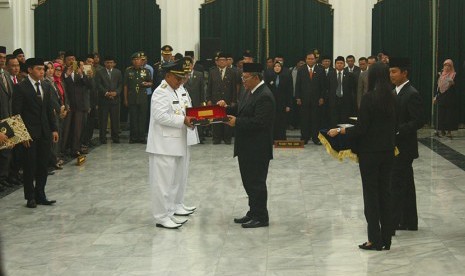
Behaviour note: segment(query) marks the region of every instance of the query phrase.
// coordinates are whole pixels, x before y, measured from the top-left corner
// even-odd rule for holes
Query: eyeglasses
[[[248,76],[250,77],[246,78],[243,76],[241,78],[242,82],[245,82],[252,78],[254,77],[252,76]]]

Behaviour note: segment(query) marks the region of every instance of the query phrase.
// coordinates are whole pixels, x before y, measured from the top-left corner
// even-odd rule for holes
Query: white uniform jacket
[[[156,154],[174,156],[185,156],[187,149],[187,127],[184,123],[185,113],[185,102],[180,91],[174,91],[165,80],[155,89],[155,90],[152,96],[149,131],[148,136],[146,152]]]

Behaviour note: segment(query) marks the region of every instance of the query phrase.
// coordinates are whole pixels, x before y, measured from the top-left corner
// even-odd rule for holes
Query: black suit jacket
[[[278,76],[273,70],[273,74],[269,73],[266,76],[265,82],[272,93],[275,99],[276,107],[277,112],[284,112],[286,107],[291,107],[292,96],[293,90],[293,82],[292,77],[290,71],[283,68],[279,75],[279,84],[280,85],[276,86],[277,76]]]
[[[98,100],[99,105],[110,105],[119,104],[122,91],[123,83],[122,75],[121,71],[114,67],[111,72],[111,80],[109,76],[107,70],[108,69],[104,68],[97,71],[95,78],[98,94],[99,99]],[[117,96],[112,99],[105,97],[105,92],[113,91],[117,93]]]
[[[407,158],[414,159],[419,157],[418,151],[417,132],[424,124],[422,117],[423,106],[421,97],[418,91],[408,82],[401,90],[396,97],[397,101],[397,126],[396,145],[398,148],[401,155]],[[392,92],[396,93],[395,88]]]
[[[352,110],[353,100],[356,96],[356,89],[355,82],[353,74],[347,73],[343,70],[342,81],[342,86],[343,96],[342,98],[344,103],[351,112]],[[337,95],[336,97],[336,92],[338,85],[337,77],[338,73],[337,70],[334,70],[329,73],[328,78],[328,100],[330,108],[334,108],[336,103]]]
[[[209,76],[207,90],[207,101],[212,101],[213,104],[220,100],[223,100],[229,105],[237,102],[237,88],[236,86],[237,76],[234,69],[227,67],[225,72],[224,79],[221,79],[220,69],[217,67],[213,67],[209,72]]]
[[[236,115],[234,151],[234,156],[239,156],[254,159],[262,159],[269,160],[273,158],[273,125],[275,114],[275,101],[273,96],[266,84],[261,84],[253,94],[245,94],[239,105],[229,106],[227,109],[228,114]]]
[[[205,100],[205,92],[204,88],[205,86],[203,73],[198,71],[194,70],[192,75],[184,85],[184,86],[189,93],[190,96],[192,100],[192,105],[195,107],[200,106]]]
[[[67,77],[63,74],[64,81],[66,86],[70,107],[72,111],[76,111],[87,112],[90,107],[89,96],[90,90],[92,87],[90,80],[85,75],[81,77],[76,74],[74,80],[71,76],[67,76]],[[68,69],[65,68],[64,73]]]
[[[296,83],[296,87],[295,91],[296,95],[296,99],[301,99],[303,106],[318,106],[318,102],[320,98],[325,98],[326,77],[324,70],[321,66],[314,65],[313,79],[310,79],[308,65],[303,65],[305,66],[300,67],[297,74]]]
[[[10,117],[12,114],[12,102],[13,84],[11,80],[10,75],[5,70],[5,77],[7,82],[7,86],[6,88],[1,77],[0,75],[0,119],[4,119]]]
[[[362,98],[358,119],[356,124],[354,127],[346,128],[346,135],[353,140],[357,148],[358,153],[386,151],[391,151],[394,153],[396,125],[396,117],[395,110],[390,114],[384,114],[375,108],[373,101],[373,93],[366,93]]]
[[[354,66],[353,71],[351,72],[349,72],[349,68],[347,67],[344,68],[344,72],[348,73],[352,73],[354,76],[356,81],[357,81],[360,75],[361,71],[360,67],[359,67],[355,65]]]
[[[47,139],[51,140],[51,133],[57,130],[55,119],[52,107],[50,86],[46,83],[42,81],[41,82],[43,93],[43,100],[38,96],[35,88],[27,77],[25,80],[16,85],[14,89],[12,105],[13,105],[13,115],[20,114],[33,140],[36,139]]]

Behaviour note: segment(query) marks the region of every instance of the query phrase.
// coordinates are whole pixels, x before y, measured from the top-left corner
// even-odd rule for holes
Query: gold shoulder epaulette
[[[163,89],[167,87],[167,86],[166,82],[165,84],[163,84],[162,83],[161,88],[163,88]]]

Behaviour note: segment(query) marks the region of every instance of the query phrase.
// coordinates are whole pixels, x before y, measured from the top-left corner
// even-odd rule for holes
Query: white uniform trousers
[[[154,218],[158,224],[168,217],[173,216],[176,208],[175,203],[175,199],[179,189],[179,185],[182,181],[183,175],[182,171],[185,165],[185,156],[174,156],[154,154],[149,154],[149,182],[151,187],[152,203],[152,209]]]
[[[190,159],[190,146],[187,146],[187,149],[186,156],[183,157],[183,166],[181,171],[180,172],[181,176],[179,184],[179,188],[175,198],[176,209],[179,210],[183,210],[182,204],[184,203],[184,196],[188,180],[189,165]]]

